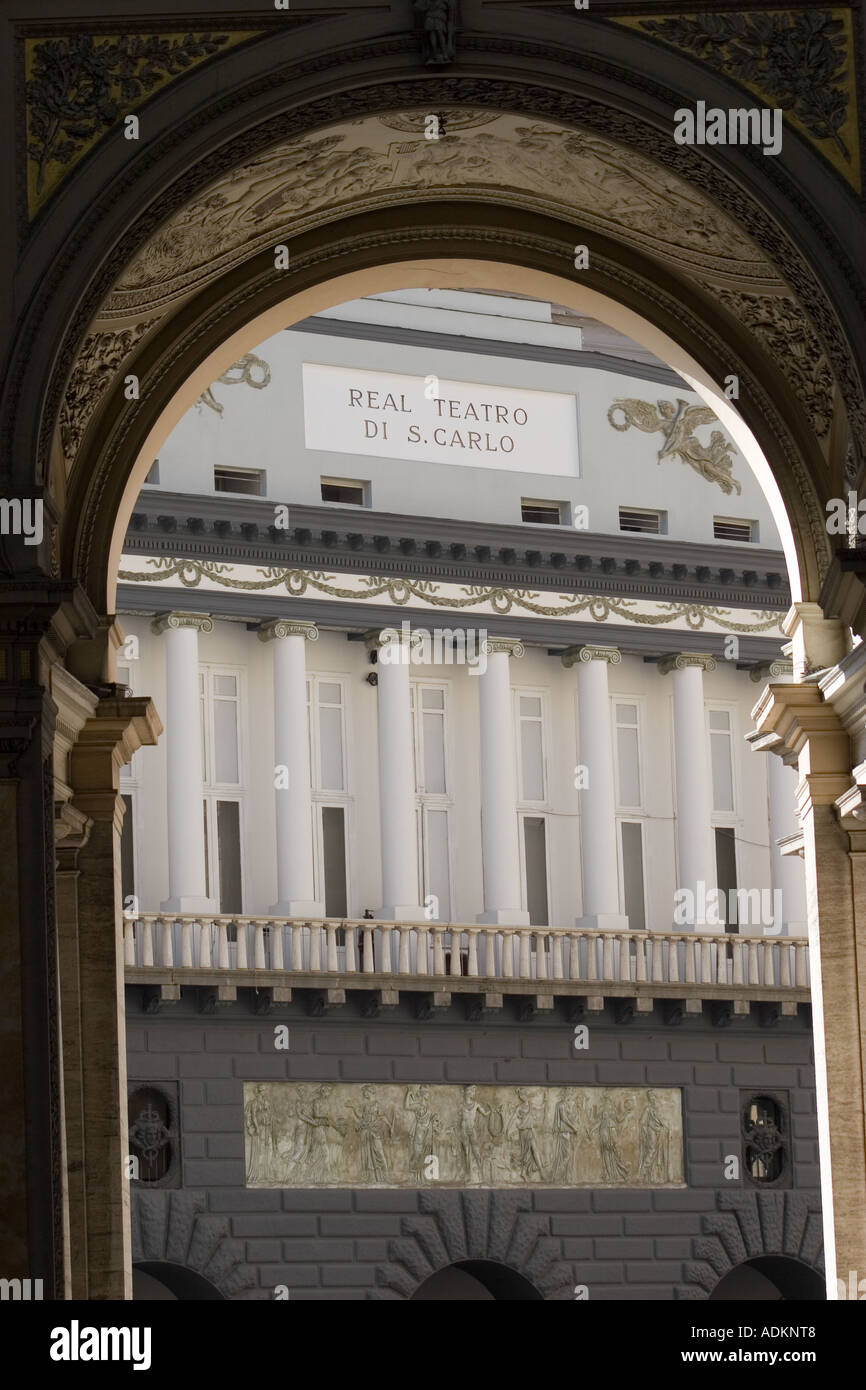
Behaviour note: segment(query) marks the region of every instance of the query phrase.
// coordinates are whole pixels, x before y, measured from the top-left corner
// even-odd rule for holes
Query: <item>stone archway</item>
[[[732,373],[741,384],[738,413],[757,441],[790,520],[792,569],[802,600],[792,621],[796,672],[834,666],[845,655],[845,626],[866,627],[866,597],[856,565],[843,566],[824,530],[824,504],[860,478],[866,415],[861,377],[864,277],[857,271],[855,203],[810,132],[791,126],[792,153],[772,168],[748,151],[682,148],[671,141],[671,115],[700,70],[676,46],[593,19],[539,15],[528,40],[520,10],[467,2],[465,25],[447,72],[431,75],[410,14],[371,13],[281,30],[266,28],[219,59],[225,96],[215,100],[209,73],[200,67],[154,98],[148,109],[149,137],[132,160],[120,129],[94,133],[101,157],[80,160],[24,233],[14,293],[23,308],[0,411],[13,462],[12,488],[46,501],[46,539],[35,550],[9,549],[23,581],[6,587],[9,687],[1,805],[12,832],[10,960],[25,952],[20,1051],[10,1061],[17,1077],[14,1172],[31,1197],[17,1240],[64,1287],[63,1159],[51,806],[52,772],[69,872],[91,875],[86,925],[66,903],[67,945],[86,968],[87,992],[67,1004],[106,1023],[113,1048],[90,1136],[92,1201],[106,1192],[111,1232],[93,1256],[102,1290],[128,1287],[127,1202],[119,1175],[123,1021],[117,970],[104,963],[104,942],[116,936],[117,765],[160,730],[147,700],[120,708],[113,685],[117,630],[111,619],[112,555],[153,436],[237,355],[251,324],[273,313],[308,312],[325,285],[395,267],[423,263],[438,277],[466,262],[510,267],[514,289],[540,276],[575,286],[573,248],[591,248],[579,287],[652,324],[686,356],[695,383],[715,392]],[[822,1137],[843,1208],[864,1212],[866,1150],[861,1022],[849,983],[859,968],[851,866],[859,804],[847,726],[811,685],[791,699],[772,687],[762,714],[764,740],[801,759],[815,949],[828,947],[823,976],[831,1032]],[[545,157],[584,186],[584,194],[552,200],[532,177]],[[232,188],[243,186],[237,237],[217,255],[211,239]],[[420,145],[416,119],[430,109],[452,112],[441,147]],[[63,1032],[67,1089],[74,1087],[87,1027]],[[866,1230],[840,1218],[837,1233],[847,1260],[862,1263]],[[313,185],[350,179],[355,165],[371,182],[317,205]],[[740,89],[718,73],[702,76],[722,105],[739,105]],[[181,260],[184,280],[164,285],[159,246]],[[845,798],[847,843],[838,845],[836,803]],[[273,244],[288,246],[288,270],[277,269]],[[57,707],[61,714],[54,766],[50,757]],[[510,71],[516,61],[532,71],[529,83]],[[258,191],[250,181],[263,172],[273,183]],[[832,1228],[834,1204],[828,1188],[824,1208]],[[41,1157],[27,1169],[25,1148]]]

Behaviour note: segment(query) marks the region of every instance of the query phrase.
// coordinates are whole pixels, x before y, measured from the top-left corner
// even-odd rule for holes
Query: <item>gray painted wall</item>
[[[166,1258],[165,1249],[179,1247],[178,1226],[197,1224],[195,1264],[232,1297],[267,1298],[283,1283],[291,1300],[406,1298],[433,1269],[461,1258],[495,1257],[526,1274],[548,1299],[574,1299],[574,1285],[587,1284],[590,1300],[704,1298],[733,1263],[732,1251],[787,1253],[820,1268],[817,1131],[810,1031],[806,1014],[761,1028],[756,1014],[719,1029],[704,1017],[670,1028],[656,1015],[619,1027],[608,1014],[587,1017],[591,1044],[585,1053],[573,1050],[573,1025],[562,1011],[520,1023],[511,1015],[467,1024],[453,1011],[418,1022],[403,1005],[374,1019],[361,1019],[353,997],[341,1012],[312,1019],[299,1003],[256,1017],[250,992],[215,1016],[199,1013],[193,996],[155,1015],[144,1012],[139,988],[127,989],[129,1082],[179,1082],[184,1192],[133,1188],[135,1258]],[[257,1079],[681,1086],[684,1090],[686,1190],[538,1190],[522,1192],[244,1189],[243,1081]],[[746,1179],[724,1181],[724,1156],[741,1153],[740,1106],[748,1091],[781,1093],[789,1098],[791,1173],[780,1189],[760,1190]],[[274,1051],[274,1026],[281,1021],[290,1026],[290,1050]],[[215,1253],[202,1265],[201,1244]]]

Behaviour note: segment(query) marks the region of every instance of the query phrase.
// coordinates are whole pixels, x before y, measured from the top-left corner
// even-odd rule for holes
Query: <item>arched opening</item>
[[[110,391],[114,393],[109,409],[99,412],[82,426],[82,434],[90,431],[87,450],[82,450],[78,460],[79,473],[70,475],[70,490],[58,489],[57,508],[60,510],[69,502],[69,509],[63,519],[51,573],[62,573],[66,579],[80,579],[97,608],[97,618],[106,629],[111,625],[107,615],[113,612],[113,588],[120,543],[136,496],[156,448],[174,423],[161,418],[175,395],[179,415],[212,380],[257,341],[284,325],[289,304],[293,301],[282,289],[272,286],[258,300],[250,287],[256,276],[261,282],[269,276],[273,279],[273,265],[267,266],[272,253],[258,246],[237,255],[224,284],[210,283],[200,300],[193,295],[178,318],[185,316],[189,307],[189,322],[201,326],[210,314],[207,328],[190,337],[184,335],[184,325],[164,321],[146,347],[145,355],[140,363],[134,354],[121,353],[121,371],[96,362],[96,372],[110,382]],[[429,207],[431,235],[407,236],[405,218],[401,227],[399,209],[395,209],[390,184],[382,179],[370,204],[374,207],[367,231],[370,239],[364,244],[364,229],[361,229],[360,239],[348,255],[335,254],[331,267],[336,273],[329,278],[328,267],[332,245],[328,242],[331,234],[322,224],[315,226],[311,236],[309,225],[304,229],[309,238],[307,243],[298,242],[301,262],[307,252],[313,269],[306,265],[300,278],[300,288],[290,317],[298,318],[330,303],[370,293],[373,288],[388,289],[407,285],[484,285],[478,266],[494,278],[486,283],[498,288],[509,282],[519,293],[536,293],[565,300],[566,296],[600,295],[600,290],[586,289],[553,272],[563,264],[568,272],[571,254],[570,242],[583,233],[573,228],[567,215],[562,219],[559,233],[542,253],[540,237],[530,250],[518,248],[525,227],[516,225],[522,218],[515,214],[515,208],[521,208],[520,197],[512,197],[513,206],[507,206],[510,195],[499,191],[490,199],[500,205],[488,210],[487,226],[479,215],[479,232],[472,251],[478,250],[479,261],[473,263],[468,277],[464,273],[465,262],[461,259],[461,245],[465,248],[471,242],[467,233],[452,235],[456,224],[463,218],[468,228],[469,221],[476,215],[476,206],[469,201],[477,195],[477,189],[461,194],[463,212],[454,212],[461,199],[450,201],[446,178],[438,198],[429,192],[432,185],[412,194],[419,212],[417,222],[424,223]],[[820,473],[816,461],[820,461],[821,446],[811,434],[807,415],[798,411],[796,387],[782,384],[777,370],[779,359],[789,355],[772,348],[768,354],[766,344],[760,345],[757,337],[750,338],[745,328],[736,352],[746,343],[748,359],[754,368],[754,380],[762,387],[757,405],[753,399],[747,407],[752,413],[746,414],[751,426],[758,430],[758,418],[765,404],[775,411],[776,419],[785,415],[786,404],[792,404],[797,418],[786,436],[789,458],[799,460],[799,471],[784,461],[784,447],[773,453],[762,434],[766,454],[766,492],[770,496],[775,485],[773,477],[784,479],[784,490],[795,522],[793,528],[779,511],[777,522],[785,547],[795,599],[802,595],[817,602],[823,565],[827,565],[826,535],[823,532],[823,495],[818,495],[818,487],[824,487],[829,496],[841,488],[842,467],[838,464],[844,452],[843,446],[833,449],[833,466]],[[688,348],[676,349],[686,354],[680,360],[667,355],[667,349],[660,354],[680,364],[676,367],[688,379],[696,383],[695,389],[709,392],[720,417],[738,440],[741,438],[750,450],[751,445],[743,432],[743,423],[720,393],[717,383],[728,369],[723,352],[719,355],[720,327],[727,327],[734,337],[738,326],[736,310],[726,317],[716,315],[712,289],[708,291],[697,279],[693,304],[691,289],[683,297],[684,318],[687,309],[692,311]],[[141,192],[136,188],[136,172],[133,166],[125,189],[118,188],[126,202],[112,192],[113,201],[118,205],[117,216],[105,236],[122,238],[121,219],[126,217],[130,226],[138,214],[137,197],[151,219],[151,226],[157,225],[164,211],[158,205],[176,171],[166,172],[164,183],[153,154],[155,173],[151,185]],[[43,403],[44,380],[48,381],[37,360],[32,371],[32,386],[24,393],[24,409],[18,409],[14,381],[10,396],[16,408],[16,415],[25,421],[22,431],[25,437],[30,432],[35,440],[37,427],[30,425],[37,417],[46,421],[45,436],[52,426],[63,387],[59,380],[53,384]],[[755,228],[761,222],[773,222],[775,236],[778,228],[786,225],[769,193],[769,184],[765,188],[755,166],[748,170],[750,178],[738,180],[742,197],[731,201],[744,214],[742,223]],[[694,190],[709,186],[718,205],[724,205],[724,197],[719,195],[727,187],[733,188],[731,169],[725,167],[723,155],[720,158],[719,179],[715,185],[709,171],[703,167],[703,156],[696,151],[682,151],[682,167],[687,177],[695,165]],[[648,119],[641,105],[643,97],[637,99],[636,113],[617,125],[625,147],[632,143],[632,137],[638,137],[642,121],[647,120],[643,139],[634,138],[635,147],[651,150],[653,141],[659,142],[659,113],[652,113]],[[115,671],[112,653],[105,643],[106,659],[98,671],[83,652],[73,653],[68,666],[81,680],[93,685],[114,681]],[[123,374],[141,368],[143,381],[155,363],[155,391],[144,390],[141,408],[121,400]],[[95,438],[116,435],[115,441],[125,439],[125,446],[110,458],[94,489],[90,490],[91,462],[99,460],[100,449],[94,445]],[[61,304],[55,322],[56,331],[25,335],[27,345],[39,341],[49,344],[53,355],[61,333],[67,331],[66,308]],[[661,278],[668,294],[665,322],[669,341],[677,337],[676,316],[671,317],[670,287],[685,286],[688,278],[684,273],[680,279],[663,269]],[[378,94],[356,97],[357,81],[346,85],[353,88],[347,111],[353,120],[364,111],[365,99],[370,110],[383,110],[383,100]],[[597,112],[574,102],[564,114],[567,121],[576,126],[583,115],[591,115],[594,128],[602,127],[606,115],[599,102]],[[109,249],[114,253],[114,246],[100,246],[99,255],[95,251],[80,255],[85,264],[84,275],[93,277],[98,266],[104,286],[107,277],[103,276],[100,257],[107,262]],[[559,80],[565,92],[571,83],[585,80],[579,61],[571,63],[577,78],[563,63],[559,79],[551,80],[548,98]],[[253,132],[260,117],[253,111],[248,111],[241,100],[237,104],[237,130]],[[700,328],[708,324],[707,339],[714,338],[714,346],[708,349],[703,368],[696,362],[696,339],[704,338]],[[351,247],[355,228],[336,220],[342,214],[334,214],[334,248],[343,236]],[[632,228],[630,237],[622,238],[635,265],[641,261],[641,239]],[[74,356],[73,334],[57,355],[61,364],[58,376],[62,376]],[[23,438],[12,454],[30,464],[31,438]],[[207,177],[196,170],[187,174],[186,187],[196,189],[206,186]],[[268,312],[279,313],[270,327],[255,317],[264,303],[274,306]],[[79,340],[88,332],[87,310],[82,310],[74,330]],[[263,138],[256,132],[252,142],[257,153],[277,137],[273,133]],[[557,105],[546,100],[539,103],[539,117],[546,120]],[[93,216],[99,215],[102,193],[94,177]],[[406,262],[396,265],[390,261],[388,249],[403,242],[393,254],[406,255]],[[391,224],[390,232],[374,226],[375,214],[380,212]],[[420,82],[411,94],[407,92],[406,101],[427,99]],[[69,302],[81,293],[78,279],[70,276]],[[610,253],[617,239],[617,230],[612,230],[600,260]],[[748,293],[741,295],[744,306],[757,287],[745,282],[738,287]],[[640,65],[646,55],[643,49],[634,52],[635,71],[645,72]],[[111,922],[107,912],[102,924],[103,939],[110,939]],[[527,104],[531,107],[532,99],[525,103],[515,99],[515,109],[523,120]],[[799,271],[810,267],[794,265],[790,282],[805,279]],[[244,155],[227,146],[226,158],[229,164]],[[85,238],[70,238],[70,246],[78,255]],[[837,296],[839,301],[856,302],[846,287]],[[304,99],[294,94],[287,95],[286,110]],[[600,306],[596,311],[589,308],[589,299],[585,300],[589,312],[596,312],[599,318],[611,320]],[[794,247],[781,242],[780,264],[785,264],[786,251]],[[815,295],[809,308],[813,312],[816,304],[823,309],[821,294]],[[849,1166],[858,1171],[863,1166],[857,1153]],[[609,263],[609,280],[615,280],[616,258]],[[449,81],[458,95],[462,74]],[[625,257],[619,258],[624,267],[623,284],[630,279]],[[633,307],[648,283],[646,279],[631,301]],[[837,371],[845,352],[837,351],[833,367]],[[598,83],[596,73],[591,76],[593,94],[603,85]],[[760,284],[754,299],[770,298],[777,290],[771,286],[771,294],[762,297]],[[829,661],[818,661],[819,667],[839,660],[837,653],[831,654]],[[487,260],[491,247],[496,247],[497,263]],[[625,330],[641,341],[641,333],[634,326]],[[524,257],[525,265],[509,262],[509,256]],[[615,298],[614,292],[603,295],[606,304],[612,304]],[[29,329],[39,318],[35,309],[28,322]],[[484,70],[484,60],[473,55],[480,72]],[[732,171],[743,172],[747,167],[734,162]],[[549,53],[544,61],[553,64],[560,61]],[[273,109],[282,112],[277,95],[274,97]],[[138,249],[142,238],[135,236],[130,243]],[[424,74],[412,71],[413,85]],[[477,87],[483,88],[487,77],[478,77]],[[224,335],[217,344],[220,333],[213,325],[221,324]],[[816,238],[806,241],[807,256]],[[639,315],[643,323],[651,320],[652,314]],[[291,129],[306,129],[303,119]],[[753,182],[754,192],[746,193],[746,184]],[[33,258],[36,272],[41,273],[37,256]],[[555,225],[550,217],[545,224],[550,231]],[[120,318],[123,333],[127,332],[127,321]],[[640,276],[631,276],[631,284],[639,284]],[[158,148],[153,140],[148,145],[149,152]],[[214,168],[213,144],[208,154]],[[806,500],[802,503],[796,499],[798,490]],[[390,279],[381,271],[385,261]],[[825,313],[826,324],[830,325],[831,313]],[[857,393],[846,383],[851,398]],[[623,309],[624,313],[637,313],[635,308]],[[30,372],[30,363],[23,367],[25,375]],[[411,261],[416,258],[418,269],[412,268]],[[844,421],[840,418],[839,433],[843,431]],[[492,104],[492,98],[485,95],[484,102]],[[792,296],[794,307],[800,308],[795,296]],[[715,371],[708,364],[715,357]],[[357,246],[363,247],[363,254],[357,255]],[[848,1020],[849,1032],[856,1024]],[[838,986],[841,998],[844,981]],[[334,79],[334,91],[337,92],[338,80]],[[179,205],[173,192],[173,206]],[[351,283],[352,276],[358,276],[356,284]],[[791,361],[796,359],[796,352],[790,353]],[[38,934],[30,931],[30,936],[36,940]],[[242,265],[246,254],[249,266]],[[836,1050],[828,1047],[831,1058]],[[563,248],[569,253],[563,261]],[[847,778],[848,764],[842,770]],[[167,137],[174,145],[174,134]],[[36,914],[39,905],[29,910]],[[272,61],[268,55],[264,67]],[[429,194],[429,203],[421,200]],[[81,391],[86,400],[89,391]],[[820,485],[813,480],[820,475]],[[821,203],[813,199],[813,207]],[[592,283],[591,275],[584,283]],[[808,330],[809,318],[804,314]],[[347,266],[355,268],[345,273]],[[736,293],[731,302],[737,303]]]
[[[542,1295],[526,1277],[500,1262],[486,1260],[459,1261],[437,1271],[422,1283],[412,1295],[410,1301],[533,1301],[542,1299]]]
[[[723,1276],[709,1296],[711,1301],[824,1301],[826,1297],[824,1279],[816,1270],[793,1258],[779,1255],[759,1257],[736,1266]]]
[[[132,1297],[134,1301],[223,1301],[223,1296],[212,1283],[196,1271],[167,1261],[149,1261],[135,1264],[133,1268],[133,1286]]]

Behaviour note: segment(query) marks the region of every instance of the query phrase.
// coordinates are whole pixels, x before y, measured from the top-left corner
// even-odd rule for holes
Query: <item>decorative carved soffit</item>
[[[666,43],[740,84],[768,106],[782,108],[786,119],[858,191],[862,188],[857,120],[853,28],[850,9],[807,9],[796,11],[761,11],[618,18],[611,21]]]
[[[264,360],[252,353],[247,353],[217,378],[218,382],[228,385],[246,384],[255,389],[260,390],[268,386],[271,380],[271,369]],[[197,398],[196,407],[206,405],[222,417],[225,407],[213,397],[213,386],[217,383],[213,383]]]
[[[825,442],[828,438],[834,411],[834,379],[824,348],[809,318],[792,298],[777,294],[758,294],[723,287],[706,279],[703,284],[735,319],[755,334],[782,369],[789,383],[802,404],[818,438]]]
[[[458,0],[414,0],[414,9],[418,18],[418,27],[421,33],[422,54],[425,66],[446,65],[454,62],[456,55],[456,35],[458,19]]]
[[[741,485],[732,475],[733,461],[731,455],[734,446],[728,442],[721,429],[713,430],[708,445],[702,444],[693,434],[698,427],[719,422],[710,407],[693,405],[679,398],[676,403],[660,400],[655,407],[648,402],[632,398],[615,401],[608,410],[608,419],[613,428],[621,432],[633,425],[646,433],[663,432],[664,442],[656,457],[658,462],[672,456],[677,457],[708,481],[717,483],[726,494],[741,493]]]
[[[132,326],[89,334],[85,339],[68,383],[61,407],[59,419],[61,438],[67,469],[71,467],[90,419],[122,365],[157,320],[151,317]]]
[[[166,85],[220,53],[259,35],[260,31],[147,33],[112,35],[78,33],[64,36],[27,38],[23,41],[26,91],[27,207],[30,220],[40,211],[69,172],[97,142]]]

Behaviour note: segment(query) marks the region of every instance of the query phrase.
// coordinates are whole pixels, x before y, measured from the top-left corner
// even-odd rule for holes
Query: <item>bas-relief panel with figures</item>
[[[680,1089],[399,1084],[247,1082],[244,1088],[246,1179],[247,1187],[526,1187],[683,1186],[682,1106]]]

